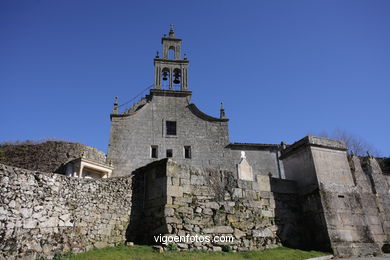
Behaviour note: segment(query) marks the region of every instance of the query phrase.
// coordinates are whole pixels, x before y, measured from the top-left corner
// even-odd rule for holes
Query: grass
[[[236,252],[219,252],[197,251],[170,251],[162,253],[155,252],[151,247],[145,246],[137,246],[129,247],[122,245],[120,246],[112,247],[108,247],[100,249],[96,249],[83,253],[61,258],[65,260],[123,260],[185,260],[189,259],[224,260],[238,260],[243,259],[247,260],[251,259],[272,260],[276,259],[299,260],[326,255],[329,253],[325,253],[316,251],[304,251],[282,247],[260,251]]]

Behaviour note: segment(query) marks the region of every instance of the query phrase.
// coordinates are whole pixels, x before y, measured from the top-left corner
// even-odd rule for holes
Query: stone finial
[[[159,58],[159,51],[157,51],[156,54],[155,58]]]
[[[283,141],[282,140],[281,145],[282,150],[286,149],[287,146],[285,142]]]
[[[118,97],[117,96],[115,97],[114,106],[112,112],[112,114],[118,114]]]
[[[241,159],[246,159],[246,155],[245,151],[241,151]]]
[[[187,60],[187,55],[188,54],[184,53],[184,60]]]
[[[172,24],[171,23],[170,28],[169,37],[172,38],[174,38],[174,25]]]
[[[366,152],[368,157],[370,158],[374,158],[373,157],[369,151]]]
[[[226,117],[224,108],[223,103],[222,101],[221,103],[220,114],[220,118],[223,119],[227,118]]]

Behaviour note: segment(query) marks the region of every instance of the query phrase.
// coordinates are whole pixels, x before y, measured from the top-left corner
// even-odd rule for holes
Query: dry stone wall
[[[131,208],[131,177],[125,177],[105,179],[84,179],[72,178],[57,174],[37,172],[7,166],[0,164],[0,259],[34,259],[42,256],[47,257],[53,256],[57,252],[81,252],[96,247],[101,247],[124,242],[126,230],[129,223]]]

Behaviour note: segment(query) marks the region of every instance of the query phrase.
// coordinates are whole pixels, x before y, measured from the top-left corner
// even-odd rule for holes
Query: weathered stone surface
[[[264,228],[266,229],[256,230],[252,230],[252,236],[255,237],[260,237],[264,238],[269,237],[274,237],[274,235],[272,231],[268,228]]]
[[[222,234],[226,234],[233,233],[233,231],[232,227],[228,226],[214,226],[216,227],[208,228],[204,229],[204,233],[205,233],[209,234],[207,233]]]
[[[234,228],[234,236],[238,239],[239,239],[244,236],[246,235],[246,233],[236,228],[235,230]]]
[[[131,177],[126,177],[107,179],[86,179],[72,178],[57,174],[49,173],[43,173],[16,168],[0,164],[0,180],[6,179],[6,182],[0,182],[1,198],[0,215],[7,223],[5,233],[1,232],[0,258],[11,259],[35,259],[41,257],[53,257],[54,254],[68,251],[79,252],[87,250],[93,247],[102,247],[124,242],[126,230],[131,212]],[[0,231],[4,229],[0,225]]]

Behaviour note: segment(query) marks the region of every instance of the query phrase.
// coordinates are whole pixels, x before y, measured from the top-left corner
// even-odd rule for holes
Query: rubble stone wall
[[[40,257],[51,257],[57,252],[80,252],[88,250],[94,247],[101,247],[125,242],[125,233],[129,223],[131,208],[131,177],[126,177],[103,179],[83,179],[67,177],[60,174],[36,172],[0,164],[0,259],[34,259]]]
[[[301,233],[296,214],[300,211],[297,200],[295,183],[286,181],[280,183],[275,179],[268,176],[256,175],[256,181],[245,181],[237,179],[236,173],[210,169],[201,169],[177,164],[171,160],[161,160],[159,170],[153,169],[139,173],[139,181],[145,181],[144,199],[145,216],[141,218],[145,221],[137,226],[145,227],[138,232],[145,235],[149,240],[143,242],[156,243],[152,238],[160,234],[170,236],[193,236],[200,235],[207,236],[211,239],[217,236],[232,237],[233,241],[216,241],[204,242],[182,241],[175,244],[182,249],[188,249],[192,248],[217,251],[229,247],[234,250],[256,250],[274,247],[280,245],[282,240],[300,240],[292,235]],[[274,210],[277,203],[278,211]],[[273,189],[281,193],[272,192]],[[160,170],[165,168],[165,172]]]

